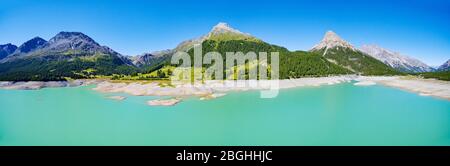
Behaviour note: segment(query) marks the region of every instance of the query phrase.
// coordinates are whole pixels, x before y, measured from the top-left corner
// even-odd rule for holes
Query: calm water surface
[[[288,89],[282,90],[276,99],[259,99],[259,91],[245,92],[235,92],[214,100],[202,101],[196,98],[190,98],[172,107],[148,106],[145,102],[158,97],[130,96],[124,101],[109,100],[105,98],[114,94],[103,94],[90,89],[94,86],[70,88],[51,88],[31,91],[17,90],[0,90],[0,145],[450,145],[450,101],[421,96],[401,90],[380,86],[359,87],[349,83],[328,86]]]

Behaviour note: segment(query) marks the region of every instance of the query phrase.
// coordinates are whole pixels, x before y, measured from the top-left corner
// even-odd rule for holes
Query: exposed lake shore
[[[398,79],[378,80],[377,82],[383,85],[387,86],[401,89],[416,93],[423,96],[431,96],[448,100],[450,101],[450,82],[448,81],[444,81],[432,79],[416,79],[400,78],[396,78]]]
[[[49,81],[45,82],[41,81],[21,81],[17,82],[5,81],[0,81],[0,89],[21,90],[38,90],[44,88],[48,88],[69,87],[74,87],[87,85],[96,84],[104,81],[100,80],[90,79],[84,79],[82,80],[62,81]]]
[[[271,88],[280,89],[292,88],[306,86],[317,86],[330,85],[347,82],[356,81],[355,86],[369,86],[378,84],[410,91],[425,96],[431,96],[440,98],[450,100],[450,82],[431,79],[424,79],[416,77],[394,76],[367,76],[345,75],[343,76],[319,77],[280,80],[276,82],[272,81],[250,81],[246,80],[230,81],[207,81],[200,83],[193,84],[179,83],[175,83],[145,82],[136,81],[128,82],[117,82],[106,80],[84,80],[62,81],[38,82],[33,81],[27,82],[0,82],[0,89],[35,90],[43,88],[62,87],[71,87],[95,84],[97,85],[93,90],[105,93],[124,93],[137,96],[170,96],[178,99],[191,96],[195,96],[199,97],[203,100],[212,99],[223,96],[228,92],[233,91],[266,90]],[[168,101],[160,100],[148,103],[151,105],[158,105],[158,103],[164,103],[160,105],[169,105],[178,103],[179,102],[168,98]]]

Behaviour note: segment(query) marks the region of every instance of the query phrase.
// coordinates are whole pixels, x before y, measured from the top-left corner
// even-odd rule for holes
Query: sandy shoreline
[[[95,84],[97,85],[93,90],[105,93],[125,93],[137,96],[169,96],[175,99],[149,101],[149,105],[172,105],[178,103],[182,97],[196,96],[203,100],[212,99],[226,95],[227,92],[234,91],[263,90],[267,90],[274,87],[280,89],[308,86],[319,86],[330,85],[355,81],[354,86],[369,86],[378,84],[401,89],[416,93],[425,96],[431,96],[440,98],[450,100],[450,82],[431,79],[424,79],[413,77],[389,76],[367,76],[345,75],[343,76],[322,77],[312,78],[303,78],[283,80],[279,80],[275,85],[273,81],[248,81],[243,80],[233,81],[209,81],[192,85],[191,84],[175,83],[169,86],[163,86],[156,82],[144,83],[140,82],[122,83],[115,83],[105,80],[76,80],[68,82],[63,81],[55,82],[36,82],[32,81],[28,82],[0,82],[0,89],[13,89],[32,90],[50,87],[69,87]]]

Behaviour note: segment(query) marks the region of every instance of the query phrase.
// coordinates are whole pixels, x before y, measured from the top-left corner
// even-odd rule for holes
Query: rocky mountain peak
[[[115,54],[117,53],[107,47],[102,46],[98,44],[98,43],[88,36],[80,32],[63,32],[65,31],[58,33],[57,35],[50,39],[46,46],[45,50],[51,51],[62,52],[70,50],[77,50],[85,52],[92,52],[90,53],[98,52],[110,54]]]
[[[31,39],[24,43],[20,46],[19,46],[15,52],[16,53],[27,53],[35,50],[44,46],[47,42],[47,41],[39,37],[35,37]]]
[[[80,32],[64,32],[64,31],[59,33],[48,41],[50,44],[61,43],[66,43],[70,42],[73,43],[78,42],[82,42],[90,44],[99,46],[100,45],[93,40],[93,39],[86,35]]]
[[[355,50],[353,46],[351,44],[344,40],[339,37],[335,32],[331,31],[327,31],[324,36],[320,43],[316,45],[311,49],[314,50],[318,50],[325,49],[327,50],[332,48],[339,47],[349,48],[353,50]]]
[[[233,28],[228,24],[223,22],[219,22],[218,24],[214,26],[210,32],[210,34],[216,34],[229,33],[233,33],[246,35],[248,35],[241,32],[240,31]]]
[[[247,33],[244,33],[238,30],[233,28],[228,24],[223,22],[219,22],[218,24],[213,27],[209,33],[198,38],[188,40],[184,41],[178,45],[175,49],[175,50],[180,51],[185,51],[191,48],[196,44],[201,44],[203,41],[208,40],[224,41],[231,40],[242,40],[261,41]]]

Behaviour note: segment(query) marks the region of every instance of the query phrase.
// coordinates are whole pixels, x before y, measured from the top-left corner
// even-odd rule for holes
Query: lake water
[[[202,101],[196,98],[190,98],[172,107],[156,106],[148,106],[145,102],[158,97],[134,96],[127,95],[127,100],[117,101],[105,98],[114,94],[103,94],[90,89],[94,86],[69,88],[50,88],[39,90],[0,90],[0,145],[450,145],[450,101],[421,96],[401,90],[380,86],[360,87],[347,83],[335,85],[316,87],[304,87],[281,90],[278,98],[268,99],[260,99],[258,91],[235,92],[214,100]]]

